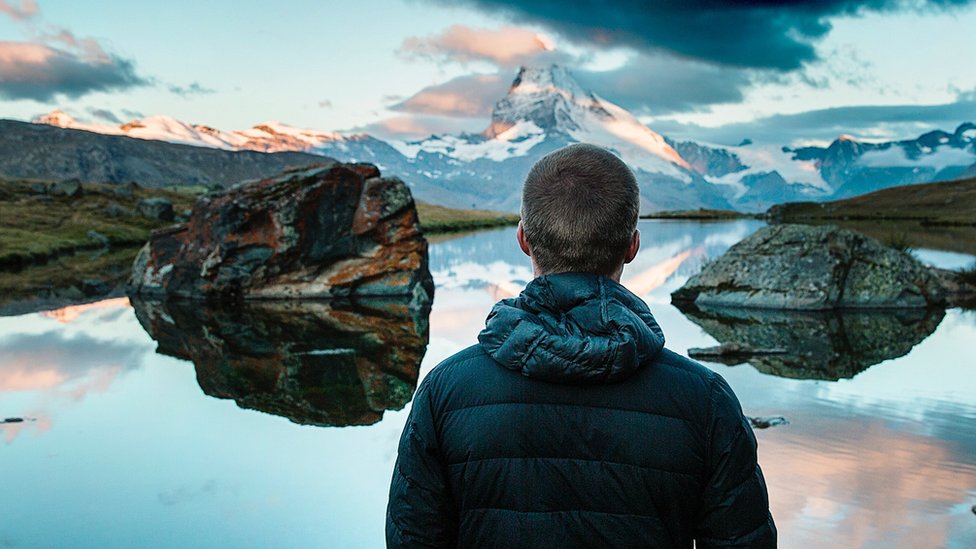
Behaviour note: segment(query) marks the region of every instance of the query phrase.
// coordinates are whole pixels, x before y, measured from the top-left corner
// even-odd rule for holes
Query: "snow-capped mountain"
[[[82,124],[63,111],[56,110],[48,114],[34,119],[33,122],[112,135],[124,135],[135,138],[164,141],[232,150],[254,150],[264,152],[296,151],[311,152],[328,142],[345,141],[346,137],[338,133],[296,129],[278,122],[265,122],[250,129],[237,131],[224,131],[203,125],[186,123],[168,116],[153,116],[135,120],[116,126],[105,124]]]
[[[892,186],[933,181],[941,181],[976,175],[976,124],[969,122],[959,125],[953,133],[938,130],[926,133],[914,139],[880,143],[859,141],[849,136],[841,136],[825,149],[808,148],[801,152],[807,157],[816,159],[821,174],[836,198],[845,198]]]
[[[556,65],[544,68],[521,68],[506,96],[497,101],[487,128],[478,134],[438,135],[416,141],[384,141],[365,134],[348,134],[301,129],[269,121],[245,130],[225,131],[201,125],[189,124],[164,116],[154,116],[116,126],[81,124],[60,110],[34,120],[39,123],[103,133],[233,150],[275,151],[301,151],[349,161],[369,161],[407,181],[419,199],[451,206],[512,210],[518,209],[521,183],[530,166],[544,154],[573,142],[590,142],[613,150],[633,168],[642,190],[642,211],[699,208],[733,208],[756,211],[784,201],[833,199],[892,185],[948,179],[976,171],[976,125],[963,125],[953,133],[933,132],[912,140],[888,143],[864,143],[843,136],[828,147],[791,148],[748,144],[727,147],[695,142],[673,142],[654,132],[624,109],[581,87],[567,70]]]

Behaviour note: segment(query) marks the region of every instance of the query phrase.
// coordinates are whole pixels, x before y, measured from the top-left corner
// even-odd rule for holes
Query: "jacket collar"
[[[495,305],[486,321],[486,327],[479,335],[479,341],[485,351],[501,365],[535,379],[557,383],[576,384],[610,383],[627,378],[660,352],[664,344],[664,335],[644,302],[620,284],[606,277],[582,273],[562,273],[538,277],[528,285],[518,298],[504,300]]]

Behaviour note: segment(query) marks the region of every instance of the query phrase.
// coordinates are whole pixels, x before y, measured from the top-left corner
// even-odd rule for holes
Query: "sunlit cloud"
[[[32,18],[38,13],[38,3],[34,0],[22,0],[18,3],[13,0],[0,0],[0,13],[1,13],[16,21],[21,21]]]
[[[349,129],[348,132],[363,132],[383,139],[418,139],[440,134],[466,132],[474,132],[482,130],[485,125],[485,121],[482,117],[474,118],[462,118],[451,116],[433,116],[404,114],[391,116],[369,124]]]
[[[497,29],[474,28],[463,25],[454,25],[437,35],[426,37],[409,37],[404,40],[398,52],[405,59],[425,59],[440,62],[448,61],[460,63],[485,62],[502,67],[512,68],[521,65],[534,65],[564,62],[570,58],[567,54],[557,51],[552,39],[540,33],[517,27],[504,27]]]
[[[394,110],[411,113],[460,117],[489,116],[494,105],[505,93],[512,80],[496,74],[476,74],[459,77],[444,83],[427,87],[390,108]]]
[[[121,90],[150,84],[148,80],[138,75],[132,61],[105,53],[101,48],[90,49],[86,46],[74,51],[54,47],[46,44],[27,42],[0,42],[0,97],[8,99],[31,99],[39,101],[48,101],[59,95],[71,98],[76,98],[93,92]]]

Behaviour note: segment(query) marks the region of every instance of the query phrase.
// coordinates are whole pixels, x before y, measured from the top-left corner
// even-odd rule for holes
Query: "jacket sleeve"
[[[711,420],[709,424],[707,458],[708,478],[695,535],[697,548],[775,548],[777,543],[777,531],[769,510],[768,495],[762,472],[758,464],[756,439],[733,392],[724,379],[716,374],[712,381],[711,404]]]
[[[430,396],[430,382],[432,375],[428,375],[415,395],[410,413],[399,443],[398,455],[394,469],[386,518],[387,548],[439,548],[456,546],[457,521],[454,504],[449,488],[446,465],[441,453],[434,421]]]

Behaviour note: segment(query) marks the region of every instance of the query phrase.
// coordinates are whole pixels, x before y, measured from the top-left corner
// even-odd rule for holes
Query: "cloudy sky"
[[[492,104],[504,94],[519,66],[566,65],[587,88],[628,109],[655,130],[666,135],[733,145],[743,139],[793,144],[828,141],[842,132],[866,138],[910,137],[933,128],[954,129],[961,121],[976,120],[976,0],[750,0],[737,2],[652,0],[611,2],[543,0],[390,0],[253,2],[224,0],[159,2],[42,0],[0,0],[0,117],[25,120],[59,107],[87,121],[117,123],[157,113],[226,129],[242,129],[270,119],[314,129],[367,131],[385,137],[416,137],[444,131],[479,131],[486,127]]]

